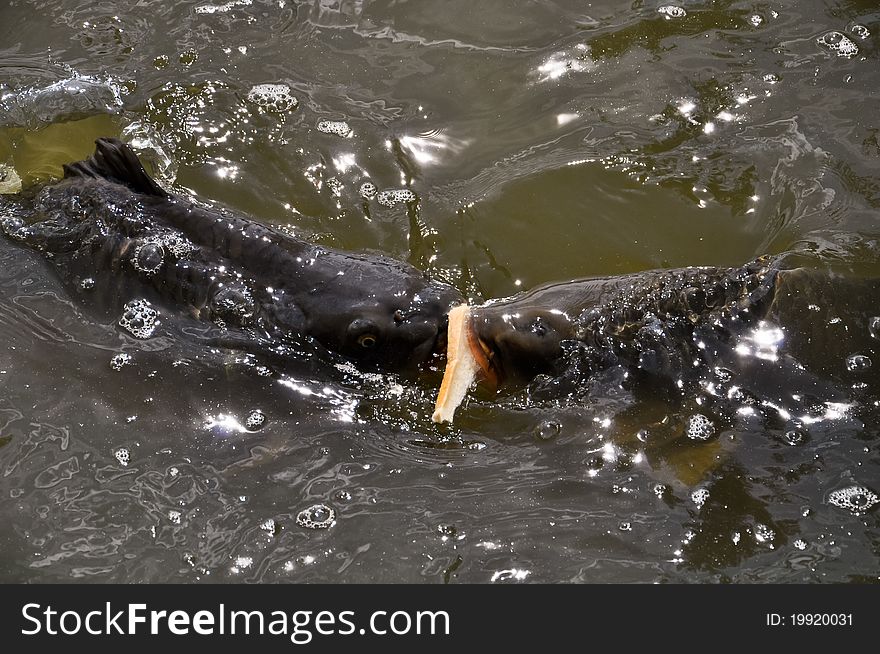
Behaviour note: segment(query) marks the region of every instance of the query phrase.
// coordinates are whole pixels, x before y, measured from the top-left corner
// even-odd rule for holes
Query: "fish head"
[[[457,289],[443,284],[426,282],[403,291],[394,292],[392,287],[373,287],[369,293],[348,294],[334,293],[309,311],[307,332],[325,347],[353,361],[358,368],[365,371],[394,372],[412,376],[437,352],[444,350],[449,308],[463,300]]]
[[[551,372],[555,361],[562,355],[562,341],[574,337],[574,325],[565,313],[552,307],[509,301],[472,308],[468,328],[471,348],[483,372],[483,377],[493,386],[525,383],[538,374]]]

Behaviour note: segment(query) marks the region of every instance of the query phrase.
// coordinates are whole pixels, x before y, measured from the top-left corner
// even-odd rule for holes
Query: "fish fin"
[[[131,148],[126,144],[115,138],[98,138],[95,153],[87,159],[62,166],[65,178],[77,177],[103,179],[124,185],[141,194],[163,197],[168,195],[147,173]]]

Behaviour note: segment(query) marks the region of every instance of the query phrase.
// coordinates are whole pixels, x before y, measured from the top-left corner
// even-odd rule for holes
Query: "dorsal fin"
[[[64,165],[64,178],[79,177],[103,179],[124,185],[139,193],[164,197],[168,195],[146,172],[135,154],[129,146],[115,138],[98,138],[94,155],[85,160]]]

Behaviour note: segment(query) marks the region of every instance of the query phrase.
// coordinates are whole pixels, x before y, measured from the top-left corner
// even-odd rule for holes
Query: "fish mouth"
[[[486,382],[492,387],[497,387],[500,379],[500,373],[496,364],[497,358],[493,349],[478,335],[470,306],[463,304],[451,309],[448,316],[447,339],[447,362],[431,421],[437,423],[452,422],[455,411],[461,403],[471,385],[476,381]]]

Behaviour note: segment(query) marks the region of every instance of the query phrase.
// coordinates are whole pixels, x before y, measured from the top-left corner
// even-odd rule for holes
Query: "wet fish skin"
[[[109,278],[119,302],[145,296],[185,314],[229,328],[238,328],[260,340],[299,343],[309,342],[355,362],[361,369],[413,373],[428,359],[441,343],[448,309],[463,299],[454,287],[431,280],[421,271],[405,263],[380,255],[346,252],[309,243],[235,213],[206,207],[166,192],[148,176],[129,147],[115,139],[97,139],[95,156],[66,166],[64,179],[39,191],[20,218],[3,221],[7,235],[46,254],[67,281]]]

